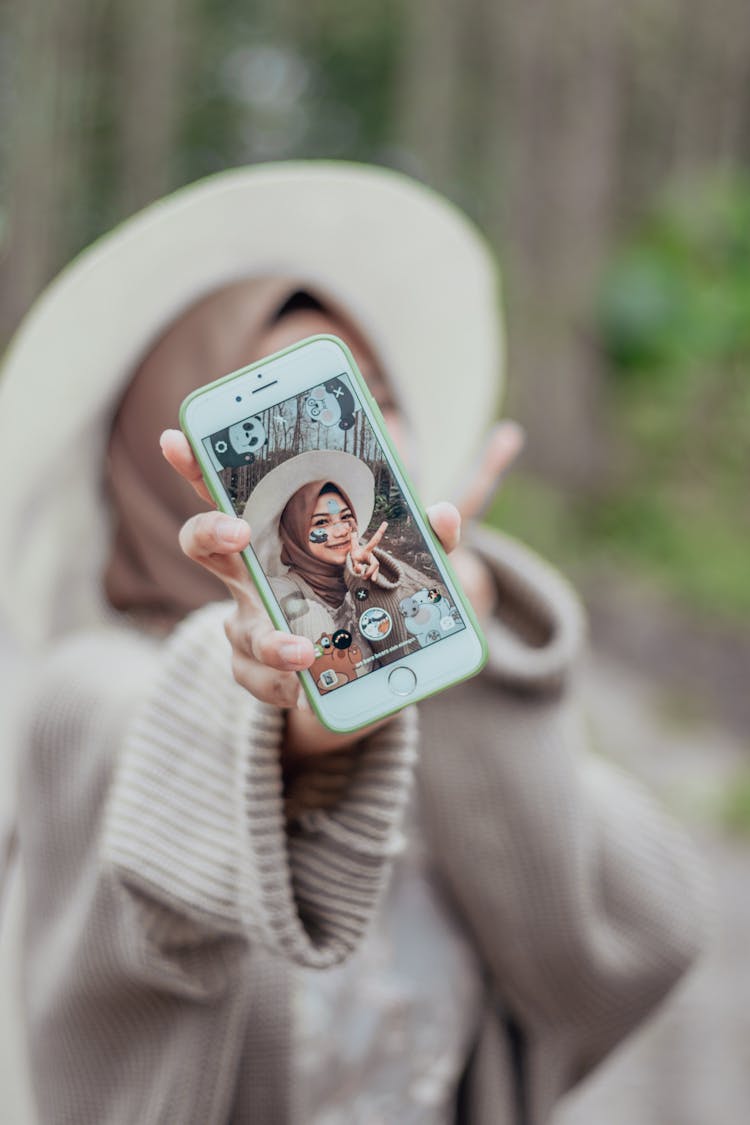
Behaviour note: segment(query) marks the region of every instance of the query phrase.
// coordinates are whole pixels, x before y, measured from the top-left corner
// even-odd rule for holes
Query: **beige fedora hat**
[[[0,372],[0,467],[4,484],[3,518],[0,522],[0,614],[20,639],[33,643],[104,618],[101,575],[110,547],[102,489],[102,468],[112,415],[135,366],[175,317],[204,295],[241,277],[295,277],[345,307],[372,341],[410,419],[423,501],[450,498],[456,479],[465,471],[497,407],[502,356],[497,278],[491,253],[479,232],[454,205],[406,176],[378,167],[332,162],[297,162],[238,168],[185,187],[134,216],[78,256],[39,297],[12,340]],[[223,372],[207,372],[207,381]]]
[[[362,537],[370,522],[374,506],[375,479],[369,467],[357,457],[345,452],[314,450],[290,458],[268,473],[253,490],[243,510],[243,517],[251,527],[253,548],[267,574],[279,576],[288,569],[281,563],[281,543],[278,530],[280,517],[289,499],[304,485],[317,480],[329,481],[346,491],[356,513],[358,532]]]

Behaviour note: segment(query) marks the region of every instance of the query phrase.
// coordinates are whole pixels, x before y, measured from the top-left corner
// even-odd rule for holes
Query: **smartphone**
[[[181,405],[180,421],[218,508],[249,521],[252,541],[242,555],[276,629],[309,637],[316,653],[312,666],[299,674],[310,705],[324,726],[341,733],[355,730],[480,672],[487,658],[487,646],[475,616],[416,497],[378,409],[346,345],[335,336],[322,335],[309,338],[194,391]]]

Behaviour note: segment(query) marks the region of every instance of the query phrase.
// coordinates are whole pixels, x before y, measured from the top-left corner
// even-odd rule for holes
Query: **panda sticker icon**
[[[404,598],[399,602],[399,609],[403,617],[407,631],[418,639],[420,647],[424,647],[435,642],[448,633],[453,632],[462,627],[457,609],[436,589],[420,588],[412,596]]]
[[[337,426],[342,430],[350,429],[354,425],[356,406],[354,396],[341,378],[334,378],[312,389],[308,394],[304,403],[305,411],[310,419],[327,427]]]
[[[210,439],[211,448],[220,468],[235,468],[252,464],[258,451],[269,441],[264,427],[258,418],[250,418],[215,433]]]

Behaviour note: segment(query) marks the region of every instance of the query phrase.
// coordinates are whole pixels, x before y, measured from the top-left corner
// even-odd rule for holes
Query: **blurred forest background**
[[[171,188],[233,164],[309,156],[375,161],[411,172],[456,200],[487,232],[502,262],[509,345],[507,412],[523,420],[530,440],[520,468],[488,518],[518,533],[566,568],[588,593],[596,627],[627,655],[683,664],[683,681],[693,701],[705,692],[736,722],[750,719],[743,666],[747,659],[750,429],[750,21],[745,0],[634,0],[626,6],[598,0],[382,0],[378,4],[322,0],[7,0],[0,15],[0,110],[2,126],[0,341],[8,335],[38,291],[74,253],[113,224]]]
[[[690,823],[702,841],[720,914],[712,952],[676,1003],[615,1060],[559,1125],[744,1125],[750,1118],[750,980],[746,967],[750,925],[750,754],[750,580],[750,8],[738,0],[379,0],[4,0],[0,19],[0,349],[37,293],[70,257],[110,226],[170,189],[234,164],[310,156],[372,161],[407,171],[453,198],[487,231],[502,264],[509,345],[505,410],[528,428],[528,449],[487,515],[491,522],[518,534],[564,568],[582,589],[591,613],[594,653],[581,678],[595,745],[639,774]]]

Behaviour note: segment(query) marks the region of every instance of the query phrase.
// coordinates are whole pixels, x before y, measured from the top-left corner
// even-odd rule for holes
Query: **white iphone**
[[[275,627],[311,639],[316,660],[300,677],[311,707],[325,726],[339,732],[355,730],[481,671],[488,653],[479,625],[416,498],[375,403],[346,345],[334,336],[315,336],[198,389],[183,402],[179,418],[218,508],[248,520],[252,542],[242,555]]]

